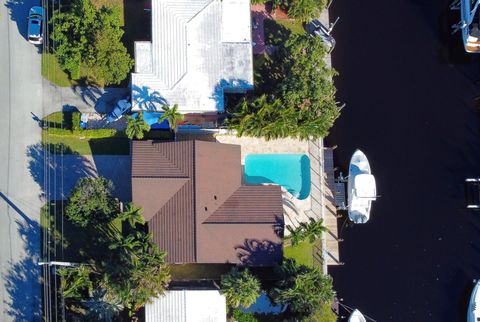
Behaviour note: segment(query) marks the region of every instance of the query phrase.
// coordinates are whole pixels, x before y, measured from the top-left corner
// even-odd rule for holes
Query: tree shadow
[[[46,198],[49,200],[61,200],[65,199],[69,191],[69,187],[73,187],[77,180],[82,177],[95,176],[95,169],[89,160],[72,151],[66,146],[62,144],[50,144],[46,145],[42,143],[38,143],[28,147],[26,152],[28,159],[28,167],[32,177],[37,184],[41,187],[41,198]],[[64,154],[74,154],[66,160]]]
[[[11,20],[17,22],[17,27],[19,32],[26,41],[27,38],[27,20],[30,8],[36,4],[36,1],[26,0],[27,1],[21,0],[7,0],[4,6],[8,9]]]
[[[129,91],[128,88],[117,88],[107,87],[103,88],[94,83],[91,82],[84,77],[77,85],[73,85],[71,88],[74,93],[81,98],[82,101],[89,106],[94,108],[97,113],[104,114],[110,113],[113,108],[118,100],[127,96]]]
[[[135,102],[141,110],[151,111],[155,111],[160,110],[163,105],[169,105],[166,99],[160,95],[159,91],[152,91],[150,87],[146,86],[138,87],[140,86],[132,85],[132,102]]]
[[[2,193],[0,193],[0,197],[14,210],[22,217],[15,220],[19,234],[24,243],[24,256],[22,260],[17,262],[9,262],[9,268],[7,274],[3,277],[6,289],[10,299],[4,303],[9,306],[3,314],[13,318],[13,321],[42,321],[42,303],[40,283],[40,267],[37,265],[40,258],[40,228],[39,223],[28,218],[27,215]]]
[[[280,263],[282,259],[283,255],[283,249],[281,243],[275,243],[271,241],[267,240],[249,239],[245,239],[244,244],[234,247],[237,252],[237,256],[243,265],[252,266],[269,266],[275,263]]]

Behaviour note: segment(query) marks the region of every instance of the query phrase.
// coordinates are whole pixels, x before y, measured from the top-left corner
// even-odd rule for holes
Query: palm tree
[[[235,266],[228,274],[222,276],[221,281],[221,291],[226,296],[227,304],[234,308],[241,306],[246,308],[254,304],[260,295],[261,289],[259,280],[246,269],[240,272]]]
[[[163,105],[162,108],[164,112],[163,114],[158,121],[159,124],[165,120],[167,120],[171,129],[175,132],[176,132],[179,122],[184,119],[184,115],[179,112],[178,111],[178,105],[176,104],[171,108],[167,105]]]
[[[139,112],[136,118],[129,117],[126,133],[127,137],[130,139],[136,138],[137,139],[141,139],[144,137],[144,133],[150,131],[150,127],[143,119],[143,113]]]
[[[138,224],[145,224],[145,223],[144,219],[141,214],[143,208],[135,206],[133,203],[127,203],[126,206],[125,211],[119,214],[119,219],[122,221],[128,221],[128,224],[129,222],[131,228],[135,228],[137,223]]]
[[[311,217],[309,217],[309,221],[300,223],[300,227],[303,231],[304,237],[307,240],[311,243],[315,242],[317,239],[321,238],[322,233],[326,232],[327,228],[323,225],[323,219],[321,219],[317,220]]]
[[[285,240],[289,240],[292,247],[297,245],[305,239],[305,237],[303,229],[301,227],[293,228],[292,226],[288,225],[287,224],[286,228],[289,232],[289,235],[284,238]]]

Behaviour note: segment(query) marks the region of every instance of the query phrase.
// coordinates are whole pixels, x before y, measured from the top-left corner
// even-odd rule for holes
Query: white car
[[[44,8],[37,6],[33,6],[30,10],[28,18],[28,41],[33,44],[39,45],[43,43],[43,32]]]

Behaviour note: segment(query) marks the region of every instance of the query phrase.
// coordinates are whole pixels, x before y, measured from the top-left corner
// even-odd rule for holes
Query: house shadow
[[[210,97],[211,99],[215,100],[217,109],[220,110],[225,107],[225,94],[245,94],[245,92],[249,90],[253,90],[253,85],[245,80],[241,79],[221,79],[215,86],[213,91]]]
[[[16,22],[18,30],[21,36],[27,41],[27,20],[30,8],[36,5],[38,5],[37,1],[29,0],[7,0],[4,6],[8,9],[10,18],[11,20]]]
[[[283,257],[282,244],[280,243],[275,243],[271,241],[267,240],[249,239],[245,239],[244,244],[236,246],[235,250],[237,253],[237,257],[243,265],[250,266],[260,266],[269,265],[273,262],[280,263]]]
[[[9,300],[4,303],[7,307],[3,315],[12,318],[13,321],[42,321],[42,300],[40,282],[41,284],[41,270],[38,264],[41,255],[40,250],[41,231],[39,223],[32,220],[6,196],[0,192],[0,198],[9,205],[19,216],[15,221],[18,232],[24,243],[23,250],[24,254],[23,259],[17,262],[8,262],[9,267],[7,272],[3,277],[6,290],[8,294]]]
[[[41,193],[40,197],[50,200],[64,200],[79,178],[91,176],[95,176],[95,169],[89,160],[79,155],[72,151],[66,146],[62,144],[48,144],[38,143],[27,147],[28,167],[33,179],[41,187]]]
[[[112,156],[108,155],[92,155],[96,170],[96,174],[109,180],[113,183],[114,188],[113,193],[114,196],[123,202],[130,202],[132,198],[131,163],[131,155],[125,155]],[[112,160],[113,157],[116,160]]]
[[[135,101],[139,108],[146,111],[156,111],[161,110],[161,106],[165,105],[169,105],[166,99],[160,95],[159,91],[153,91],[150,87],[146,86],[141,87],[134,85],[132,88],[132,102]]]

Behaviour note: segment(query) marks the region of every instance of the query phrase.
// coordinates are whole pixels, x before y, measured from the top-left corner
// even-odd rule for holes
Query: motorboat
[[[480,4],[480,0],[455,0],[450,7],[453,10],[460,10],[461,19],[459,23],[453,25],[453,34],[457,31],[461,31],[464,47],[466,52],[471,53],[480,53],[480,30],[479,25],[480,23],[478,9]]]
[[[347,209],[350,220],[355,223],[365,223],[369,220],[372,201],[376,201],[376,184],[374,176],[372,175],[370,165],[367,158],[363,152],[357,149],[352,156],[349,167],[349,173],[347,187]]]
[[[475,322],[480,321],[480,294],[479,290],[480,286],[480,280],[478,280],[475,285],[471,294],[470,301],[468,307],[467,318],[467,322]]]
[[[357,309],[353,310],[349,317],[348,322],[365,322],[367,321],[364,315]]]

